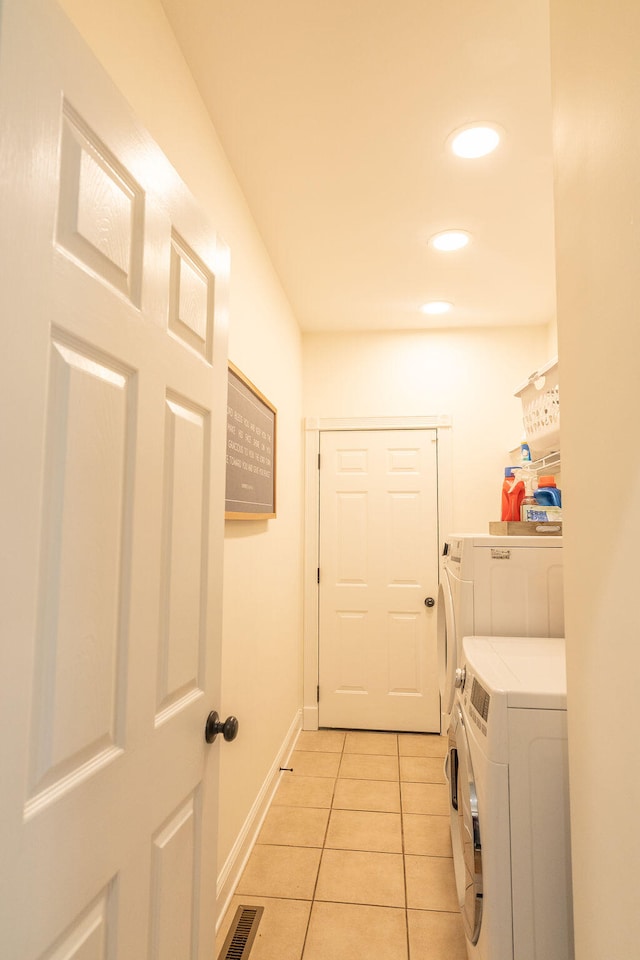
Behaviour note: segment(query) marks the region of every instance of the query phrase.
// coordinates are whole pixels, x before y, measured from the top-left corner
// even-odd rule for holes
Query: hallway
[[[221,926],[215,948],[218,957],[239,904],[265,907],[250,955],[251,960],[363,960],[466,960],[464,938],[457,903],[450,844],[446,789],[442,769],[447,740],[438,736],[319,730],[301,733],[290,761],[293,772],[284,773],[255,846]]]

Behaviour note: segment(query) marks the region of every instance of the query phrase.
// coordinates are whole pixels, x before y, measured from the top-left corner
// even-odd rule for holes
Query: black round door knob
[[[435,605],[435,601],[433,597],[426,597],[424,601],[425,606],[426,606],[430,608],[434,606]]]
[[[226,742],[233,741],[236,737],[238,732],[239,724],[237,718],[233,716],[229,716],[224,722],[220,721],[217,711],[211,711],[207,719],[205,727],[205,739],[207,743],[212,743],[221,732]]]

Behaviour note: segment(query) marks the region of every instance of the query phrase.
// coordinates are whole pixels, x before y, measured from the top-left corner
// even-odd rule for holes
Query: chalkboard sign
[[[228,376],[226,475],[225,519],[270,519],[276,517],[275,489],[276,409],[244,375],[230,362]]]

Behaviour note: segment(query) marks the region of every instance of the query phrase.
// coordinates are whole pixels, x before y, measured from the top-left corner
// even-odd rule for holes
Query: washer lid
[[[501,536],[486,534],[451,534],[447,539],[447,551],[443,559],[443,565],[454,571],[456,576],[468,580],[476,580],[479,563],[485,565],[492,560],[501,560],[510,559],[534,567],[539,564],[554,562],[562,563],[563,536]]]
[[[501,700],[507,708],[566,709],[566,671],[564,638],[472,637],[466,637],[463,642],[463,659],[492,699]]]
[[[445,538],[449,546],[449,553],[466,553],[473,548],[489,548],[497,546],[502,546],[516,548],[542,548],[546,545],[562,549],[563,539],[562,535],[524,535],[518,536],[477,533],[463,534],[453,533]]]

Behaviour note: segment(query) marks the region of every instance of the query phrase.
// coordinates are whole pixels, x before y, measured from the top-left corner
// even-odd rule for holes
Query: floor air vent
[[[251,950],[264,909],[262,906],[242,906],[238,907],[225,942],[217,960],[247,960]]]

